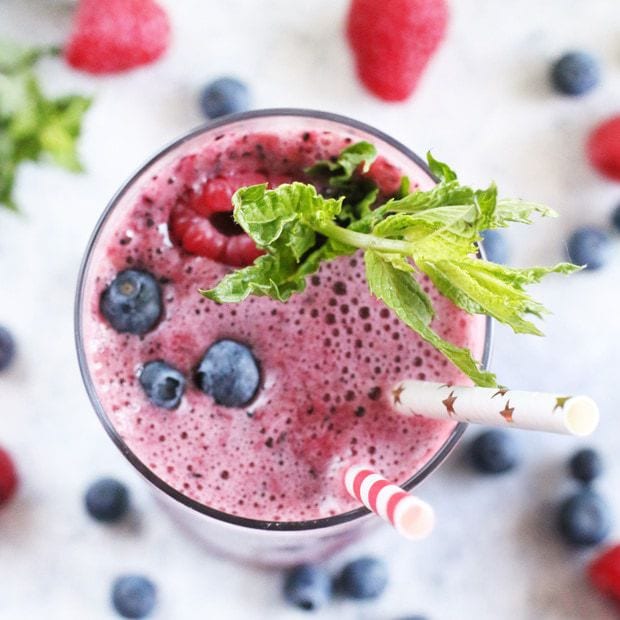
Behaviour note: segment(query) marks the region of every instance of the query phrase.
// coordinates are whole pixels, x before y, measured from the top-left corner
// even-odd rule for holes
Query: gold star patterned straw
[[[461,387],[423,381],[405,380],[394,385],[392,403],[396,411],[407,416],[417,415],[430,418],[452,420],[492,426],[535,430],[580,436],[590,435],[599,424],[599,409],[595,402],[587,396],[572,396],[511,390],[506,388]]]

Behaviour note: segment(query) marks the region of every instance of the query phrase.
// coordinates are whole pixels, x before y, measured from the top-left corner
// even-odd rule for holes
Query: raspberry
[[[16,489],[18,481],[16,471],[12,459],[6,451],[0,448],[0,506],[6,503],[13,496]]]
[[[372,164],[366,176],[374,182],[381,190],[385,195],[390,196],[396,194],[400,188],[402,177],[402,172],[390,163],[384,157],[379,156]]]
[[[245,173],[229,177],[218,177],[208,180],[199,191],[193,193],[187,198],[182,198],[172,209],[169,222],[170,239],[189,253],[209,258],[233,266],[245,266],[251,264],[262,252],[256,246],[251,238],[242,231],[232,218],[232,195],[240,187],[263,183],[267,181],[266,177],[259,173]]]
[[[620,114],[608,119],[597,126],[590,135],[587,144],[587,151],[591,163],[596,170],[603,175],[613,180],[620,181]]]
[[[588,574],[592,583],[600,592],[613,598],[620,604],[620,545],[615,545],[593,560],[588,567]]]
[[[168,17],[164,10],[153,0],[81,0],[74,18],[73,30],[65,50],[65,56],[68,63],[75,68],[94,74],[111,73],[119,72],[152,62],[161,56],[168,47],[170,36],[170,25]]]
[[[372,93],[387,101],[401,101],[407,99],[415,88],[429,60],[443,38],[448,20],[448,11],[444,0],[358,0],[352,0],[347,21],[347,35],[355,56],[357,72],[361,80]]]

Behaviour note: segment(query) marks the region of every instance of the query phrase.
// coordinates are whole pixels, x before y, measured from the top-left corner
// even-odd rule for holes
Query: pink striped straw
[[[351,466],[346,470],[344,478],[346,488],[350,495],[362,503],[375,514],[392,525],[404,537],[414,540],[422,539],[429,535],[434,525],[434,512],[431,506],[422,500],[411,495],[398,486],[391,483],[367,467],[359,466]]]

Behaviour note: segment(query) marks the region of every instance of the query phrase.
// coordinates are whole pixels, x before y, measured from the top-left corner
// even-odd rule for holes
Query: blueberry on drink
[[[294,606],[307,611],[313,611],[322,607],[327,603],[331,597],[332,589],[330,576],[325,570],[319,567],[310,565],[301,565],[292,569],[286,576],[284,586],[284,596],[287,602]]]
[[[167,409],[175,409],[179,405],[185,389],[186,382],[182,373],[172,366],[163,361],[158,360],[146,363],[138,379],[147,397],[155,405]]]
[[[347,564],[342,571],[338,579],[338,588],[342,594],[350,598],[358,600],[368,600],[377,598],[382,594],[388,583],[388,572],[386,562],[378,558],[368,556],[362,557]]]
[[[117,332],[139,335],[144,334],[153,329],[160,320],[162,312],[162,303],[160,287],[153,275],[144,271],[129,269],[119,273],[105,290],[100,298],[100,308],[103,315]]]
[[[199,388],[214,399],[217,404],[229,407],[240,407],[249,403],[254,397],[258,389],[260,378],[260,374],[258,362],[248,347],[234,340],[223,339],[214,343],[208,350],[199,365],[196,374],[196,381]]]

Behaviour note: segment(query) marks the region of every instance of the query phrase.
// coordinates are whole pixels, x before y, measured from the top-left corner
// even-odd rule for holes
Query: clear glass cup
[[[79,275],[75,311],[75,330],[77,351],[82,377],[93,407],[109,436],[133,466],[152,486],[157,498],[179,525],[216,552],[247,562],[266,565],[287,565],[321,559],[359,538],[380,522],[363,507],[330,517],[307,521],[288,522],[255,520],[225,513],[202,504],[184,495],[164,481],[134,454],[115,429],[99,399],[89,371],[84,345],[82,317],[85,300],[85,287],[90,275],[93,252],[105,227],[114,225],[115,214],[133,201],[145,181],[184,155],[203,148],[224,132],[276,132],[290,129],[305,130],[328,130],[351,137],[353,141],[366,140],[375,144],[379,153],[401,169],[419,168],[432,180],[432,175],[424,161],[403,145],[375,128],[345,117],[323,112],[294,109],[271,109],[230,116],[194,130],[165,148],[138,170],[115,195],[103,213],[88,244]],[[415,488],[444,461],[464,433],[466,424],[458,424],[441,447],[420,470],[402,485],[407,491]],[[491,339],[491,321],[487,319],[482,363],[486,366],[490,355]]]

